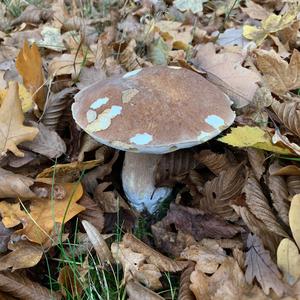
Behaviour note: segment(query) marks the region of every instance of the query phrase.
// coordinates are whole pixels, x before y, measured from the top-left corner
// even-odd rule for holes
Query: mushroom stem
[[[172,189],[167,187],[155,187],[155,180],[154,175],[156,164],[161,157],[161,155],[153,154],[144,154],[140,153],[126,152],[125,155],[122,172],[122,181],[124,192],[132,206],[133,206],[139,211],[146,209],[151,213],[153,213],[157,207],[157,204],[166,199],[171,193]]]

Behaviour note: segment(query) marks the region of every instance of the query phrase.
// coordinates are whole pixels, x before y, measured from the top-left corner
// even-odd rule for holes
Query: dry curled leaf
[[[41,259],[44,253],[43,249],[41,246],[25,241],[20,240],[16,243],[10,245],[10,250],[14,250],[13,251],[5,255],[0,258],[0,271],[2,271],[10,269],[14,271],[18,269],[23,269],[32,267],[36,265]]]
[[[225,171],[231,167],[235,162],[230,160],[230,159],[227,154],[219,154],[207,149],[208,150],[203,150],[196,154],[195,155],[195,159],[205,166],[213,173],[217,176],[222,172],[220,171]]]
[[[44,81],[44,76],[42,68],[42,59],[37,46],[34,44],[30,47],[26,40],[23,47],[20,51],[17,58],[16,63],[16,67],[23,79],[23,82],[26,88],[30,91],[33,96],[33,99],[41,110],[43,110],[45,102]]]
[[[13,172],[0,168],[0,198],[19,198],[23,199],[32,198],[35,196],[35,193],[29,188],[34,184],[34,180],[30,178],[23,175],[18,174],[14,174]]]
[[[276,173],[277,170],[281,167],[278,162],[279,161],[275,161],[274,163],[270,165],[269,170],[269,174],[267,179],[267,183],[269,188],[271,192],[271,197],[273,201],[273,205],[282,221],[287,225],[289,225],[288,215],[289,209],[289,195],[288,188],[287,184],[285,180],[282,176],[271,175],[272,173]]]
[[[0,157],[4,155],[8,150],[12,152],[19,157],[23,157],[24,153],[20,151],[17,147],[17,145],[25,141],[31,141],[35,138],[38,133],[38,129],[33,127],[25,126],[23,124],[24,120],[24,116],[22,111],[21,104],[19,97],[18,83],[14,82],[10,82],[9,89],[7,95],[4,100],[0,108]]]
[[[297,194],[300,194],[300,176],[288,176],[287,179],[287,183],[288,189],[290,196],[293,196]]]
[[[141,241],[131,234],[126,233],[123,238],[122,242],[124,246],[129,248],[136,252],[141,253],[146,257],[147,262],[154,265],[159,268],[160,271],[165,272],[177,272],[183,270],[187,265],[187,263],[182,261],[176,261],[172,259],[165,256],[153,249],[149,246]]]
[[[0,254],[4,253],[6,252],[8,248],[7,248],[9,240],[11,235],[14,231],[13,229],[7,228],[3,225],[2,221],[0,221]]]
[[[169,153],[162,156],[157,163],[155,170],[155,186],[171,186],[177,181],[179,181],[185,177],[191,169],[195,168],[198,164],[196,160],[193,157],[193,151],[189,150],[181,150]]]
[[[49,291],[49,290],[36,282],[31,281],[28,277],[21,273],[6,271],[7,272],[0,272],[0,290],[20,299],[27,300],[50,300],[48,299],[58,300],[62,298],[58,293]]]
[[[257,55],[257,59],[256,59],[259,70],[263,73],[263,77],[271,91],[276,94],[280,95],[284,94],[290,90],[296,89],[300,87],[300,77],[298,72],[300,63],[300,53],[298,50],[294,49],[289,63],[284,60],[273,50],[269,51],[260,49],[254,51]]]
[[[160,296],[160,295],[145,287],[139,283],[133,280],[130,280],[126,285],[126,291],[128,295],[128,300],[140,300],[142,294],[143,300],[163,300],[164,298]]]
[[[265,250],[259,237],[255,235],[250,234],[248,235],[247,246],[248,250],[246,254],[246,262],[247,267],[245,275],[246,281],[251,284],[254,278],[256,278],[260,284],[263,290],[267,296],[270,292],[270,289],[273,289],[276,294],[281,297],[285,291],[284,283],[281,280],[281,275],[275,263],[271,259],[269,251]]]
[[[221,172],[218,177],[216,177],[212,180],[205,183],[203,191],[203,195],[204,197],[200,199],[200,209],[206,212],[217,215],[227,220],[235,221],[238,217],[231,206],[231,201],[241,194],[243,187],[245,183],[245,168],[243,164],[239,164],[239,165],[231,167]]]
[[[268,203],[268,201],[263,193],[259,184],[255,177],[252,175],[250,175],[247,180],[247,181],[243,190],[246,196],[246,202],[250,210],[255,217],[263,222],[268,230],[280,236],[284,237],[288,236],[281,226],[277,221],[275,216],[271,208]]]
[[[190,280],[191,273],[194,271],[195,267],[195,263],[191,262],[189,262],[189,264],[185,270],[181,273],[180,280],[180,285],[179,290],[178,299],[183,300],[194,300],[195,298],[192,292],[189,287],[191,283]]]
[[[299,102],[287,102],[281,103],[275,100],[274,100],[272,104],[272,108],[273,110],[281,121],[288,129],[299,137],[300,137],[300,106]],[[300,80],[299,82],[299,87],[300,85]]]
[[[289,212],[289,221],[290,227],[294,238],[299,248],[300,246],[300,221],[299,217],[300,211],[300,195],[298,194],[292,198],[290,209]]]
[[[249,162],[251,166],[255,176],[258,181],[260,180],[265,171],[265,165],[264,167],[265,160],[265,156],[264,151],[257,149],[252,148],[248,148],[247,151]]]
[[[97,254],[99,260],[102,265],[108,264],[112,264],[113,262],[113,258],[109,248],[105,240],[98,230],[92,224],[85,220],[84,221],[83,219],[82,224],[90,240]]]

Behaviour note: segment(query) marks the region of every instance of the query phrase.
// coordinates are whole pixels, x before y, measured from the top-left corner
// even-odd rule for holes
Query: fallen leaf
[[[262,150],[257,149],[253,148],[249,148],[247,149],[248,159],[250,164],[257,180],[259,181],[264,173],[265,172],[265,168],[264,164],[266,159],[265,156],[264,151]]]
[[[259,70],[263,73],[263,77],[268,86],[273,93],[280,95],[282,95],[291,90],[296,89],[300,87],[300,78],[298,70],[300,63],[300,52],[294,49],[289,63],[281,58],[273,49],[269,51],[261,49],[255,50],[256,58],[257,65]],[[275,103],[275,108],[277,107]]]
[[[300,168],[298,166],[294,165],[287,165],[275,170],[268,170],[270,171],[270,175],[279,176],[300,176]]]
[[[122,242],[123,245],[138,253],[142,253],[146,258],[147,262],[154,265],[159,268],[160,271],[165,272],[175,272],[182,271],[187,265],[187,263],[182,261],[177,261],[170,259],[172,258],[167,257],[156,251],[146,244],[141,241],[131,234],[126,233],[123,237]]]
[[[294,285],[299,278],[300,276],[300,271],[299,267],[300,263],[300,256],[299,251],[295,243],[286,237],[285,239],[281,240],[281,241],[277,249],[277,264],[279,268],[283,273],[284,277],[284,280],[290,284],[290,285]]]
[[[242,53],[236,52],[223,51],[217,54],[214,44],[210,43],[203,45],[198,45],[196,48],[196,55],[193,59],[193,63],[199,68],[208,73],[207,74],[206,78],[219,87],[226,94],[231,98],[237,108],[243,107],[247,105],[251,102],[258,87],[257,83],[261,81],[261,77],[258,73],[244,67],[242,65],[246,57]]]
[[[168,63],[169,53],[171,50],[170,46],[164,41],[162,37],[158,37],[150,46],[149,55],[152,63],[156,65],[167,65]]]
[[[112,254],[117,263],[121,263],[123,267],[124,277],[124,282],[126,283],[133,279],[135,279],[145,284],[148,288],[155,289],[159,289],[163,286],[159,280],[161,276],[162,276],[158,267],[153,264],[147,264],[145,255],[141,253],[133,251],[130,247],[126,246],[122,242],[118,244],[114,242],[111,247]]]
[[[220,217],[226,220],[235,221],[238,217],[235,212],[231,205],[231,201],[241,194],[246,178],[246,172],[245,168],[243,164],[238,164],[240,165],[230,167],[226,170],[222,171],[219,175],[212,180],[205,183],[204,187],[202,192],[204,197],[200,199],[199,204],[199,208],[205,212],[215,214]]]
[[[66,49],[64,45],[62,37],[59,29],[54,27],[44,26],[41,32],[43,39],[41,40],[36,41],[36,43],[39,47],[43,47],[49,49],[60,52]]]
[[[11,235],[14,231],[13,229],[7,228],[4,226],[2,221],[0,221],[0,254],[4,253],[8,250],[7,246]]]
[[[83,219],[82,224],[96,252],[101,265],[109,264],[109,265],[113,264],[113,258],[110,249],[109,249],[105,240],[98,230],[92,224],[85,220],[84,221]]]
[[[251,0],[247,0],[246,3],[246,7],[241,7],[241,9],[244,13],[248,14],[251,18],[259,20],[263,20],[267,18],[270,14],[270,13],[266,8]]]
[[[31,281],[28,277],[21,273],[15,272],[5,271],[7,272],[0,272],[0,291],[6,292],[19,299],[42,300],[58,300],[62,297],[56,292],[52,292],[38,283]]]
[[[59,274],[57,280],[61,288],[62,294],[66,297],[70,296],[70,293],[73,298],[80,298],[83,291],[83,284],[80,280],[79,276],[78,271],[80,267],[77,266],[75,271],[70,265],[65,265],[67,266],[63,266],[59,271]]]
[[[287,181],[288,190],[291,197],[292,197],[297,194],[300,194],[300,176],[288,176],[286,181]],[[290,198],[289,200],[291,200]]]
[[[194,296],[191,290],[190,289],[190,283],[191,285],[190,279],[191,273],[194,271],[195,267],[195,263],[194,263],[190,261],[189,264],[185,270],[181,273],[180,280],[180,284],[178,296],[178,299],[187,300],[194,300]]]
[[[33,99],[41,110],[43,110],[45,102],[44,81],[44,76],[42,68],[42,59],[37,46],[34,43],[30,48],[27,41],[25,41],[23,47],[20,51],[17,57],[16,62],[16,67],[23,79],[23,82],[26,88],[30,91],[33,96]]]
[[[270,134],[264,130],[258,127],[243,126],[241,127],[232,128],[230,133],[218,139],[220,141],[229,145],[242,148],[247,147],[251,147],[268,151],[280,154],[284,154],[286,155],[294,153],[287,148],[272,144],[272,140]]]
[[[141,299],[141,295],[143,295],[143,299],[148,300],[163,300],[164,298],[160,296],[160,295],[145,287],[141,284],[135,281],[131,280],[126,284],[126,291],[129,297],[128,300],[139,300]]]
[[[279,128],[275,128],[275,132],[272,138],[272,142],[275,144],[280,144],[285,146],[292,151],[293,151],[294,154],[292,155],[296,155],[300,156],[300,146],[297,144],[290,141],[288,137],[288,133],[285,135],[281,134]]]
[[[199,12],[202,12],[203,8],[203,3],[207,2],[207,0],[175,0],[174,3],[173,3],[176,8],[182,11],[190,10],[195,14]]]
[[[300,106],[298,102],[287,102],[281,103],[275,100],[274,100],[272,104],[272,108],[280,120],[288,129],[299,137],[300,137]],[[300,84],[300,79],[299,81],[299,86]]]
[[[263,222],[268,230],[280,236],[284,237],[288,237],[288,235],[277,221],[277,219],[268,203],[268,201],[263,192],[259,183],[251,173],[247,180],[243,190],[246,196],[246,204],[248,205],[249,209],[256,218]]]
[[[292,199],[289,212],[289,222],[290,226],[294,239],[296,242],[298,247],[300,247],[300,221],[299,217],[300,211],[300,195],[298,194],[292,198]]]
[[[34,127],[38,128],[39,132],[33,141],[29,142],[23,142],[22,145],[27,149],[45,156],[49,158],[58,158],[66,152],[66,147],[65,143],[61,137],[54,131],[49,129],[41,123],[36,123],[32,121],[30,124]]]
[[[20,209],[20,204],[16,204],[14,208],[14,213],[11,217],[10,210],[10,204],[4,201],[0,202],[1,212],[4,224],[6,225],[5,219],[8,218],[8,222],[12,222],[12,220],[22,222],[23,228],[15,232],[15,235],[20,236],[24,235],[31,241],[40,244],[44,243],[50,235],[56,223],[60,224],[65,223],[85,209],[76,203],[81,197],[83,192],[81,184],[65,183],[63,186],[66,192],[64,199],[54,201],[51,197],[43,199],[38,198],[31,200],[29,210],[26,212]],[[14,219],[10,218],[14,217]]]
[[[268,16],[261,22],[261,26],[259,27],[254,26],[250,25],[243,25],[243,33],[244,37],[250,40],[254,40],[258,46],[262,44],[269,34],[277,32],[291,25],[296,21],[296,17],[299,9],[289,9],[286,14],[281,15],[277,15],[273,13]]]
[[[289,209],[289,196],[288,187],[286,182],[284,178],[281,176],[271,175],[275,173],[276,173],[277,170],[281,168],[280,164],[276,161],[270,165],[267,179],[267,183],[269,188],[271,192],[270,194],[273,201],[273,205],[282,221],[287,225],[289,226],[289,221],[288,217]]]
[[[13,251],[5,255],[0,258],[0,271],[2,271],[10,269],[14,271],[18,269],[23,269],[32,267],[39,263],[44,253],[43,249],[41,246],[25,241],[21,240],[11,245],[10,250],[14,250]]]
[[[25,199],[32,198],[35,196],[34,192],[29,188],[34,184],[34,180],[30,178],[20,174],[14,174],[13,172],[0,168],[0,198],[18,198]]]
[[[265,294],[269,294],[272,288],[276,294],[281,297],[285,291],[284,283],[281,280],[281,275],[275,263],[271,259],[269,251],[265,250],[259,237],[255,235],[249,234],[247,241],[247,248],[249,249],[246,253],[246,262],[247,268],[245,274],[246,281],[250,284],[252,283],[254,278],[259,282]]]
[[[37,175],[37,178],[52,178],[54,173],[56,180],[60,179],[64,181],[64,182],[73,181],[77,179],[81,176],[84,171],[94,168],[103,162],[101,161],[103,160],[90,160],[92,161],[79,162],[77,161],[65,164],[57,164],[49,168],[44,169],[42,172]]]
[[[38,133],[38,130],[39,129],[23,125],[24,120],[24,116],[22,111],[20,99],[19,100],[18,84],[15,82],[10,82],[9,89],[7,95],[4,100],[0,108],[0,147],[1,151],[0,156],[3,156],[8,150],[12,152],[19,157],[23,157],[24,155],[17,147],[17,145],[25,141],[31,141],[35,138]]]

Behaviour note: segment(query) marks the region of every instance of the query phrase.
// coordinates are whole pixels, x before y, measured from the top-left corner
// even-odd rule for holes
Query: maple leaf
[[[254,278],[256,277],[266,295],[268,294],[271,287],[279,297],[284,293],[285,289],[284,285],[281,280],[281,275],[276,265],[272,260],[269,252],[263,246],[260,238],[255,235],[249,234],[247,242],[247,248],[249,249],[246,254],[246,259],[245,263],[247,267],[245,275],[246,281],[251,284]]]
[[[43,110],[45,102],[45,94],[43,86],[44,84],[44,77],[42,69],[42,59],[37,46],[34,43],[30,48],[27,41],[25,41],[23,47],[20,51],[17,57],[16,63],[16,67],[21,76],[22,76],[25,87],[30,91],[33,96],[33,99],[37,104],[40,109]]]
[[[258,49],[254,51],[258,59],[256,59],[258,68],[263,74],[264,79],[272,92],[276,94],[281,95],[285,93],[290,90],[300,88],[300,75],[299,71],[300,65],[300,52],[295,49],[294,50],[290,59],[290,62],[288,63],[279,56],[274,50],[269,51]]]
[[[0,156],[4,155],[8,150],[12,152],[19,157],[24,157],[24,153],[20,151],[17,147],[17,145],[25,141],[31,141],[35,138],[39,131],[37,128],[26,126],[23,125],[24,117],[19,96],[19,91],[17,82],[10,83],[7,95],[3,101],[0,110]]]

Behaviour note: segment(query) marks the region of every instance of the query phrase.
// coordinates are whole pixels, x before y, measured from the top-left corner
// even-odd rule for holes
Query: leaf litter
[[[298,299],[300,279],[300,246],[299,201],[300,190],[299,45],[300,7],[298,1],[218,1],[214,0],[138,1],[56,1],[33,2],[6,1],[1,5],[0,42],[0,299],[95,299],[111,299],[117,292],[119,298],[140,299]],[[171,196],[153,215],[137,211],[128,202],[121,183],[121,172],[124,156],[122,152],[97,143],[77,127],[72,117],[71,108],[74,94],[97,81],[102,81],[115,75],[158,64],[188,68],[216,85],[232,100],[236,115],[235,123],[223,134],[200,146],[163,155],[156,164],[153,181],[156,187],[173,188]],[[122,95],[123,102],[128,104],[139,92],[137,88],[129,87]],[[110,278],[117,278],[111,292]]]

